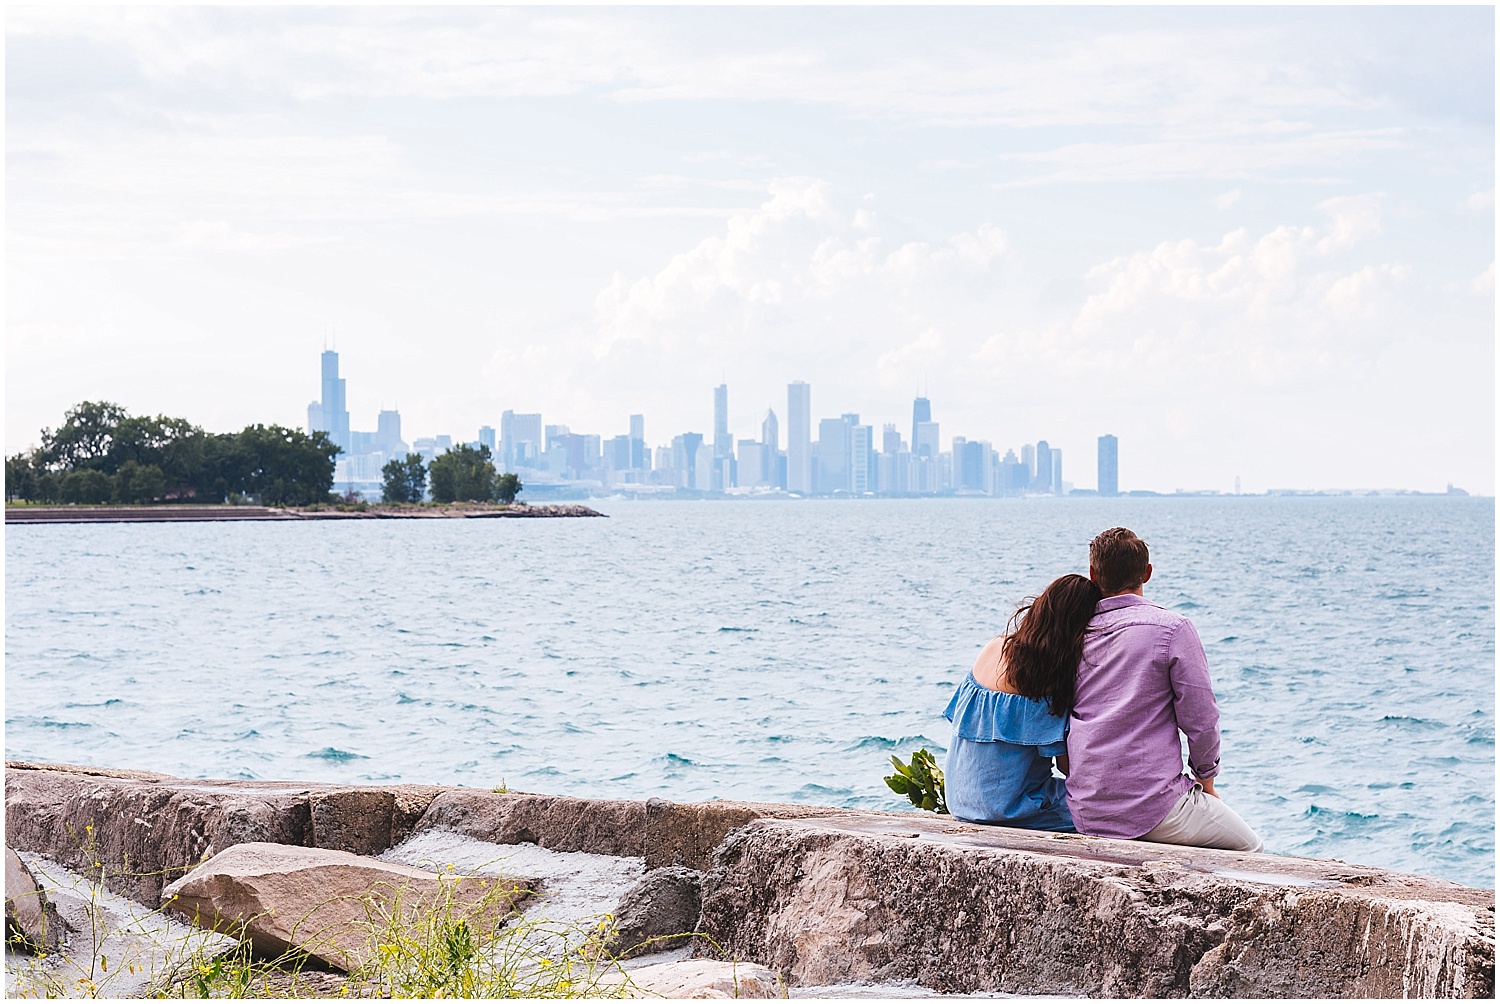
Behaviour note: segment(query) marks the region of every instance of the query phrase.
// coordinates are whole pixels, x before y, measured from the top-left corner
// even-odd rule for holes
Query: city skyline
[[[416,452],[427,462],[456,446],[483,447],[500,472],[523,474],[534,495],[562,488],[597,491],[724,493],[781,492],[796,496],[863,495],[910,496],[964,495],[1017,496],[1216,494],[1218,489],[1177,488],[1173,493],[1120,485],[1119,437],[1106,433],[1095,439],[1093,488],[1067,480],[1063,448],[1046,440],[996,447],[991,441],[950,434],[947,451],[929,397],[914,397],[910,414],[911,441],[903,439],[898,422],[863,423],[857,411],[819,419],[813,438],[812,387],[806,380],[787,383],[784,409],[789,419],[785,450],[781,449],[780,420],[774,407],[766,408],[759,425],[759,439],[735,436],[729,422],[730,387],[726,382],[712,388],[712,436],[693,431],[660,434],[653,448],[643,412],[628,415],[628,432],[578,431],[565,422],[547,422],[545,414],[503,410],[498,427],[483,424],[472,441],[451,432],[415,437],[409,446],[401,437],[402,421],[398,411],[381,409],[375,433],[349,429],[349,412],[341,410],[347,392],[337,352],[325,349],[320,358],[322,398],[308,404],[307,432],[322,431],[343,449],[335,468],[336,487],[371,495],[378,493],[384,464]],[[1320,490],[1283,486],[1271,492]],[[1246,494],[1237,479],[1230,495]]]
[[[502,412],[498,430],[485,424],[470,442],[447,433],[402,440],[399,411],[381,409],[375,432],[352,430],[338,352],[325,348],[320,357],[320,397],[307,406],[307,432],[323,432],[342,452],[335,464],[335,484],[350,492],[379,493],[385,465],[415,453],[428,463],[459,445],[484,449],[500,472],[524,474],[534,493],[567,486],[644,491],[659,489],[722,493],[745,489],[801,495],[910,495],[977,494],[995,496],[1094,494],[1117,495],[1118,441],[1110,434],[1099,438],[1099,480],[1109,491],[1076,488],[1063,477],[1062,450],[1043,440],[1001,453],[987,441],[952,435],[950,451],[941,449],[941,429],[927,397],[915,397],[911,411],[912,441],[903,440],[896,422],[883,422],[881,437],[854,412],[819,420],[817,439],[812,439],[811,385],[795,380],[786,387],[787,451],[780,450],[779,418],[770,406],[760,420],[760,439],[734,436],[729,423],[729,386],[725,382],[713,388],[713,437],[690,431],[674,434],[653,449],[645,431],[645,414],[630,414],[628,433],[576,432],[566,423],[546,423],[543,413]],[[1106,482],[1105,442],[1110,444]]]
[[[809,381],[821,401],[907,427],[912,397],[940,402],[941,424],[979,440],[1062,444],[1070,466],[1106,430],[1127,445],[1130,486],[1258,491],[1288,485],[1494,490],[1494,17],[1491,8],[50,8],[33,6],[7,11],[7,454],[20,450],[72,403],[102,398],[231,430],[259,420],[302,426],[310,393],[300,361],[326,337],[343,352],[354,426],[399,400],[409,430],[497,428],[496,404],[604,430],[631,413],[715,439],[710,388],[729,384],[729,427],[750,436],[790,379]]]

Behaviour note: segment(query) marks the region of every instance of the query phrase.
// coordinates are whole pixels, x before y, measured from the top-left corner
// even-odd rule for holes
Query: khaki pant
[[[1264,847],[1263,840],[1230,808],[1219,798],[1206,794],[1201,785],[1195,784],[1179,800],[1163,821],[1137,840],[1240,851],[1258,852]]]

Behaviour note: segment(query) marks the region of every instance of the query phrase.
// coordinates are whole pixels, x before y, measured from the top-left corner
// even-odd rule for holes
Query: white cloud
[[[1473,278],[1470,282],[1470,288],[1474,293],[1482,295],[1493,295],[1495,288],[1495,262],[1492,260],[1485,270]]]
[[[1341,377],[1368,368],[1395,333],[1402,306],[1390,293],[1411,276],[1409,267],[1398,264],[1343,265],[1341,256],[1380,231],[1379,196],[1328,199],[1318,207],[1330,218],[1326,226],[1279,226],[1257,237],[1243,228],[1228,233],[1214,246],[1188,240],[1164,243],[1149,251],[1119,257],[1093,268],[1088,277],[1098,288],[1080,308],[1073,330],[1062,337],[1077,340],[1106,368],[1148,369],[1159,376],[1238,382],[1246,375],[1267,386]]]
[[[1214,206],[1221,211],[1230,209],[1241,201],[1243,197],[1243,191],[1239,188],[1235,188],[1220,195],[1214,199]]]
[[[1464,201],[1464,206],[1470,210],[1481,211],[1493,209],[1495,202],[1495,191],[1492,186],[1490,189],[1473,193]]]
[[[656,274],[631,281],[619,275],[597,298],[599,338],[594,352],[603,358],[622,343],[637,342],[664,353],[712,342],[721,352],[729,345],[753,351],[763,325],[792,325],[808,335],[832,325],[832,311],[845,311],[850,318],[875,315],[922,318],[939,309],[941,298],[953,288],[988,278],[1007,253],[1007,238],[997,227],[987,224],[938,244],[908,242],[893,246],[883,234],[881,220],[867,207],[842,205],[827,181],[783,178],[772,185],[770,198],[756,209],[731,216],[723,231],[676,257]],[[855,337],[878,338],[876,330],[864,330]]]

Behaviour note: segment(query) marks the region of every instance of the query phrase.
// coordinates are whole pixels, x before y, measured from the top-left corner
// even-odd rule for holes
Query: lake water
[[[1387,866],[1492,887],[1494,874],[1494,504],[1489,498],[1197,498],[600,503],[612,519],[10,526],[6,528],[6,756],[151,769],[183,776],[448,783],[599,797],[738,798],[894,809],[904,805],[882,783],[890,754],[946,746],[945,702],[981,646],[999,631],[1018,602],[1064,571],[1085,571],[1087,542],[1100,528],[1127,524],[1150,542],[1156,571],[1146,596],[1193,619],[1205,644],[1222,711],[1224,797],[1266,837],[1268,850]]]

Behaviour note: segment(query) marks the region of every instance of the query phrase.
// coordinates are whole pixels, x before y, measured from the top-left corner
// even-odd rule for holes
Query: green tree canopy
[[[247,474],[241,491],[260,495],[263,503],[269,505],[305,505],[326,500],[333,487],[335,457],[341,450],[322,432],[308,433],[280,426],[255,424],[238,434],[238,451]]]
[[[41,446],[37,456],[45,467],[54,470],[104,469],[113,448],[118,427],[127,417],[126,409],[114,403],[85,401],[66,411],[63,424],[55,431],[44,429],[41,435]]]
[[[81,502],[183,500],[223,502],[231,492],[260,495],[263,502],[273,505],[302,505],[326,500],[333,484],[334,458],[340,450],[321,432],[309,434],[275,425],[252,425],[237,433],[211,434],[183,419],[163,416],[130,416],[121,406],[108,402],[83,402],[68,411],[57,431],[43,430],[41,447],[6,459],[6,492],[9,499]]]
[[[477,448],[460,444],[434,459],[428,470],[433,499],[438,502],[471,501],[485,502],[495,500],[496,475],[488,447],[481,445]]]
[[[385,464],[382,469],[383,482],[383,501],[389,503],[417,503],[423,500],[426,488],[427,470],[420,453],[408,453],[404,459],[393,459]]]
[[[518,475],[514,473],[505,473],[497,476],[495,483],[495,496],[498,501],[508,504],[514,502],[523,487]]]

